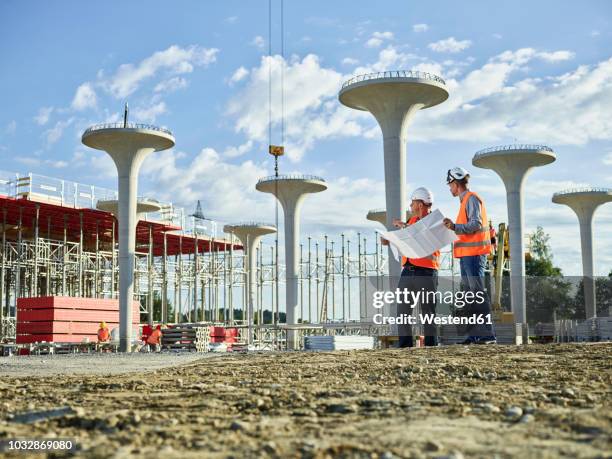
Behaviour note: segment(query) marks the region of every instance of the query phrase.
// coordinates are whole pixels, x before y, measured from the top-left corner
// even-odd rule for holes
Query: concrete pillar
[[[344,83],[339,95],[340,102],[350,108],[368,111],[375,117],[382,131],[383,139],[386,208],[386,229],[393,229],[392,221],[403,216],[406,208],[406,145],[407,127],[413,116],[419,110],[437,105],[449,98],[444,80],[428,73],[413,71],[389,71],[355,77]],[[395,260],[389,246],[388,255],[390,276],[399,276],[401,271],[400,262]]]
[[[526,314],[524,225],[522,192],[524,182],[527,176],[534,167],[542,166],[552,163],[556,158],[553,150],[548,147],[540,145],[507,145],[493,147],[477,152],[472,161],[475,166],[494,170],[504,182],[507,198],[508,221],[510,248],[510,264],[511,268],[510,277],[511,299],[512,310],[516,322],[521,323],[527,322]],[[486,206],[486,196],[481,196],[485,202]],[[487,222],[482,223],[488,228]],[[476,184],[475,191],[479,189]]]
[[[326,190],[327,186],[322,178],[312,176],[292,175],[288,176],[270,177],[260,179],[256,185],[258,191],[274,194],[281,204],[284,212],[285,252],[286,276],[286,324],[295,325],[298,311],[298,273],[299,269],[298,258],[300,227],[300,214],[301,206],[306,194],[320,192]],[[288,349],[296,349],[295,334],[288,329],[287,336]]]
[[[597,208],[604,203],[612,201],[612,189],[604,188],[585,188],[562,191],[554,194],[552,200],[554,203],[567,205],[575,212],[578,218],[580,227],[581,246],[583,270],[583,279],[585,306],[586,318],[589,319],[597,316],[595,281],[594,276],[593,237],[593,232],[592,225],[594,214]]]
[[[236,235],[242,243],[244,252],[247,258],[248,263],[247,282],[247,299],[246,318],[248,327],[247,340],[249,346],[253,341],[254,308],[255,296],[255,291],[257,280],[257,271],[256,248],[264,235],[275,233],[277,230],[275,226],[270,224],[251,222],[253,223],[243,223],[224,225],[224,232]]]
[[[175,143],[174,137],[170,131],[152,126],[122,123],[91,126],[85,131],[82,137],[82,143],[91,148],[106,151],[114,161],[118,172],[119,265],[120,347],[121,352],[131,352],[132,324],[132,310],[134,283],[135,249],[138,174],[140,167],[146,156],[155,151],[165,150],[173,147]]]

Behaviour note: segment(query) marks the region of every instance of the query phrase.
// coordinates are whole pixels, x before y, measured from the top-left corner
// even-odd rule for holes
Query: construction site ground
[[[511,346],[455,346],[401,350],[227,354],[174,354],[33,356],[0,358],[0,440],[54,437],[73,440],[78,448],[70,454],[101,458],[124,457],[259,457],[468,458],[612,457],[612,343]],[[57,410],[54,418],[45,418],[44,410]],[[21,453],[5,451],[1,455],[23,457]]]

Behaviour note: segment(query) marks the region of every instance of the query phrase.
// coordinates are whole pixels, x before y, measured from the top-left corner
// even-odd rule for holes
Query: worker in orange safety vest
[[[157,325],[157,326],[153,331],[148,337],[146,341],[148,345],[150,350],[158,352],[161,350],[161,344],[162,336],[161,325]]]
[[[97,333],[98,343],[106,343],[110,341],[110,333],[109,329],[104,321],[103,321],[99,323],[99,328]]]
[[[461,308],[456,307],[460,315],[482,317],[485,323],[478,323],[467,326],[466,331],[467,337],[462,344],[495,344],[496,340],[491,321],[491,312],[489,298],[485,288],[484,273],[487,261],[487,256],[491,251],[490,229],[486,226],[488,221],[485,203],[479,195],[469,190],[468,186],[470,175],[468,171],[460,167],[456,167],[448,170],[446,179],[452,196],[460,198],[460,208],[455,222],[447,218],[443,219],[445,226],[456,233],[458,240],[453,243],[453,255],[460,260],[462,290],[475,292],[473,300]]]
[[[440,252],[436,251],[430,255],[420,258],[412,258],[402,257],[402,271],[397,288],[401,290],[423,291],[423,296],[420,302],[422,315],[435,315],[436,304],[435,297],[438,281],[438,272],[440,264]],[[433,203],[433,193],[425,187],[419,187],[412,193],[410,208],[412,215],[407,223],[397,219],[392,222],[394,226],[400,228],[411,225],[430,214]],[[399,324],[398,328],[399,336],[399,347],[414,347],[411,324]],[[424,324],[425,340],[425,346],[437,346],[437,327],[431,322]],[[398,318],[402,314],[411,314],[416,304],[397,302],[397,312]],[[387,245],[388,241],[383,240],[383,244]],[[433,294],[427,295],[428,291]]]

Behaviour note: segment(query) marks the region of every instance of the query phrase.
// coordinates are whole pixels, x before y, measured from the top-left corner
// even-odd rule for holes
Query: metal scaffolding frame
[[[50,200],[39,187],[34,195],[19,191],[19,196],[1,198],[0,297],[0,340],[15,337],[16,298],[38,296],[78,296],[100,298],[118,298],[118,252],[116,221],[109,213],[90,210],[95,204],[93,187],[86,203],[75,202],[70,206]],[[244,313],[247,302],[248,261],[232,234],[217,239],[214,235],[148,220],[139,222],[136,251],[134,298],[141,303],[141,322],[170,323],[212,322],[241,327],[246,326]],[[378,236],[372,231],[373,240],[358,232],[352,241],[343,234],[337,242],[326,236],[318,241],[308,237],[300,246],[298,296],[300,305],[298,323],[302,326],[323,324],[346,333],[346,326],[360,327],[364,318],[366,277],[381,279],[386,275],[387,260]],[[268,244],[260,243],[255,252],[257,262],[254,314],[257,341],[279,343],[285,330],[274,331],[272,325],[282,323],[285,270],[283,263],[277,266],[274,239]],[[442,269],[453,276],[453,258],[448,251],[442,258]],[[62,181],[65,190],[79,188]],[[17,178],[21,186],[29,181]],[[29,186],[33,189],[31,173]]]

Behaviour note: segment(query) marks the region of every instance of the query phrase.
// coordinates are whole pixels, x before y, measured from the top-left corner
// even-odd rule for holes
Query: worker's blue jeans
[[[460,257],[460,266],[462,289],[463,291],[482,292],[480,296],[485,298],[483,302],[473,301],[469,304],[466,304],[461,312],[463,316],[482,315],[486,322],[487,316],[491,314],[490,302],[488,294],[485,289],[485,279],[486,255],[477,255],[473,256]],[[467,335],[474,338],[483,337],[493,337],[495,336],[492,324],[481,324],[469,325],[465,331]]]

